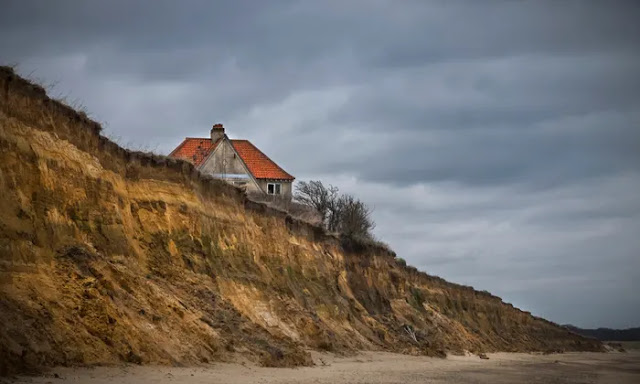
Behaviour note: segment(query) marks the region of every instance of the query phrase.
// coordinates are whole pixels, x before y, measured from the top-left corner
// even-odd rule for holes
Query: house
[[[292,194],[292,183],[295,178],[284,170],[248,140],[233,140],[229,139],[222,124],[216,124],[211,128],[210,138],[187,138],[175,149],[168,156],[175,158],[184,159],[194,164],[199,171],[216,177],[243,188],[249,193],[261,193],[276,196],[280,196],[290,199]]]

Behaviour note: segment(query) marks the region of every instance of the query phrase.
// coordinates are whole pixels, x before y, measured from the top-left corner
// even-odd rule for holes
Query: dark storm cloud
[[[640,322],[640,299],[634,293],[640,279],[640,202],[635,191],[640,190],[640,11],[637,2],[537,1],[518,2],[478,1],[228,1],[4,1],[0,15],[0,62],[18,63],[20,72],[57,85],[52,92],[80,102],[122,144],[168,152],[185,136],[206,135],[211,122],[223,121],[232,137],[248,137],[300,179],[321,178],[357,195],[375,207],[377,234],[414,265],[449,279],[492,291],[519,306],[558,321],[585,325],[631,326]]]
[[[503,128],[504,122],[499,123],[499,128],[480,128],[473,130],[461,128],[459,132],[450,130],[440,133],[436,142],[421,139],[421,131],[401,135],[398,139],[391,137],[383,143],[377,151],[347,160],[337,158],[324,165],[329,169],[338,167],[359,174],[365,179],[383,182],[414,183],[423,180],[439,181],[456,180],[465,184],[487,184],[513,182],[532,184],[530,188],[541,187],[622,171],[637,171],[640,166],[640,131],[632,127],[640,125],[640,115],[636,112],[621,116],[616,113],[609,113],[561,122],[562,126],[569,129],[565,131],[556,123],[549,129],[533,126],[521,127],[516,121],[511,128]],[[480,147],[482,155],[477,155]]]

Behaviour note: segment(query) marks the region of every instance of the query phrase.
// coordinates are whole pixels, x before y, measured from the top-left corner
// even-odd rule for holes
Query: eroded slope
[[[44,92],[2,67],[0,77],[0,368],[4,373],[46,365],[99,364],[119,362],[185,364],[231,359],[239,354],[271,366],[309,364],[307,348],[343,352],[361,349],[376,349],[440,356],[446,351],[600,350],[601,345],[503,303],[499,298],[435,278],[397,264],[393,254],[381,247],[338,238],[247,200],[236,189],[198,174],[189,163],[125,151],[99,135],[99,125],[47,97]]]

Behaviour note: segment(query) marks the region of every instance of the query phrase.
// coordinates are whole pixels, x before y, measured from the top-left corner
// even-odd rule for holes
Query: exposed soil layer
[[[240,355],[266,367],[312,365],[308,349],[348,354],[358,350],[382,350],[418,355],[441,356],[447,353],[510,351],[601,351],[602,343],[587,339],[505,303],[498,297],[433,277],[396,262],[394,253],[378,244],[337,237],[258,203],[249,202],[238,189],[198,173],[190,163],[124,150],[100,135],[100,126],[69,107],[48,98],[43,89],[15,75],[9,68],[0,68],[0,374],[33,370],[46,366],[128,363],[181,365],[225,361]]]

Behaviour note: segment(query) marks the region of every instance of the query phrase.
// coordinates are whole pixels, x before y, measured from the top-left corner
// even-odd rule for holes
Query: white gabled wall
[[[226,134],[215,149],[203,163],[198,167],[201,173],[210,174],[229,182],[240,181],[245,181],[248,193],[256,191],[265,192],[266,190],[262,190],[257,182],[250,173],[242,160],[236,152]],[[235,177],[233,175],[245,175],[243,179]]]

